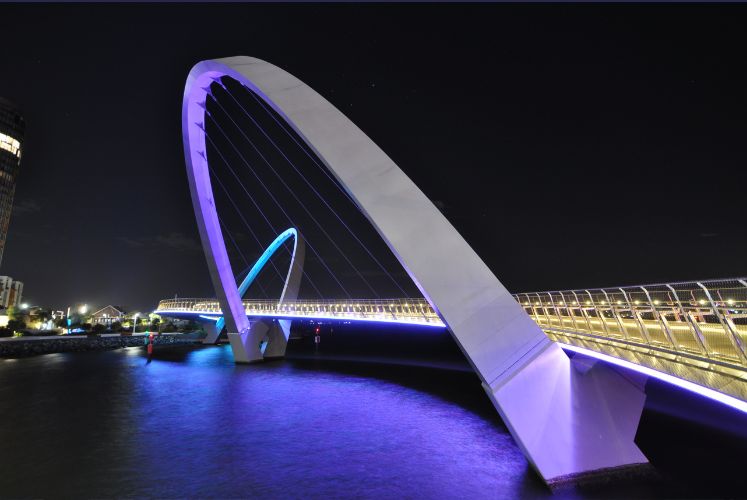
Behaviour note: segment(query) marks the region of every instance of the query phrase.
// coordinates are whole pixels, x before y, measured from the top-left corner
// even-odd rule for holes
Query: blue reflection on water
[[[160,347],[149,364],[143,347],[104,352],[54,354],[16,360],[0,360],[0,444],[0,494],[4,497],[211,497],[514,498],[542,498],[550,495],[517,448],[472,372],[415,366],[338,361],[307,354],[283,361],[236,367],[229,347]],[[744,446],[735,434],[727,434],[657,412],[644,412],[636,440],[644,452],[669,479],[619,482],[563,491],[560,497],[741,496],[740,475],[734,472],[742,462],[728,455],[743,456]],[[702,412],[705,408],[682,406],[692,400],[655,384],[648,397],[662,408],[682,408]],[[714,465],[704,472],[705,463],[688,459],[697,452]],[[439,366],[453,366],[439,357]],[[720,421],[728,416],[713,411]]]
[[[419,390],[390,378],[379,379],[347,369],[327,370],[311,362],[282,362],[245,366],[234,366],[229,346],[164,350],[146,365],[144,349],[134,348],[102,353],[70,353],[14,361],[13,374],[17,384],[1,388],[4,422],[15,422],[12,433],[7,427],[0,430],[0,438],[14,454],[1,456],[3,494],[30,496],[87,496],[350,497],[448,497],[519,496],[530,491],[543,497],[546,493],[495,414],[459,405],[435,391]],[[460,384],[467,380],[480,387],[470,374],[455,374]],[[0,376],[8,376],[7,364],[1,364]]]

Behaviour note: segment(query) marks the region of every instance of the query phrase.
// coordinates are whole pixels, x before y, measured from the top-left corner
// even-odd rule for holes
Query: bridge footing
[[[217,328],[216,321],[209,321],[202,324],[207,336],[202,341],[203,344],[212,345],[217,344],[220,333]]]
[[[228,333],[228,337],[232,350],[235,363],[255,363],[263,360],[263,354],[261,350],[261,344],[265,339],[268,329],[268,322],[264,321],[250,322],[249,329],[241,333]]]
[[[253,363],[268,359],[279,359],[285,356],[291,321],[287,320],[275,320],[264,319],[250,322],[250,328],[244,333],[229,333],[228,337],[236,363]]]
[[[547,483],[550,488],[553,492],[561,492],[567,489],[572,489],[579,486],[583,487],[587,487],[612,483],[620,484],[633,481],[650,480],[656,480],[660,477],[655,468],[649,463],[634,464],[608,468],[590,472],[570,475],[556,478]]]
[[[272,322],[267,334],[267,344],[264,351],[264,359],[277,359],[284,358],[290,333],[291,321],[289,320],[277,320]]]
[[[644,378],[629,377],[602,363],[594,363],[583,357],[572,362],[558,345],[548,340],[535,347],[524,359],[523,366],[517,367],[505,375],[483,386],[508,428],[527,458],[548,485],[560,483],[620,467],[649,463],[634,441],[645,399]]]

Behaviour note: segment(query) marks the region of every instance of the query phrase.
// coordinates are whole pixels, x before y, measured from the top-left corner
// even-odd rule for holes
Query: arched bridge
[[[182,128],[188,181],[198,229],[217,299],[176,299],[162,302],[156,312],[166,315],[202,317],[212,327],[211,338],[224,321],[236,362],[255,362],[284,355],[291,319],[309,319],[406,323],[446,329],[472,366],[483,387],[531,465],[548,484],[618,467],[625,467],[648,462],[633,440],[646,396],[642,381],[587,356],[604,356],[658,373],[672,373],[700,388],[679,366],[711,371],[700,379],[725,391],[744,379],[744,343],[740,309],[728,307],[730,298],[700,282],[692,290],[672,285],[655,288],[558,292],[512,295],[433,203],[392,159],[343,113],[304,82],[280,68],[257,58],[241,56],[198,62],[187,77],[182,110]],[[234,95],[232,89],[248,94],[261,112],[287,132],[299,154],[307,156],[358,210],[425,300],[333,301],[298,301],[298,287],[302,274],[304,245],[321,264],[324,260],[319,246],[299,236],[319,233],[371,290],[376,292],[295,191],[302,190],[321,199],[320,208],[340,222],[365,253],[366,247],[278,145]],[[223,221],[218,215],[211,176],[248,231],[261,244],[252,227],[215,173],[216,159],[230,172],[228,185],[237,184],[276,237],[279,228],[270,221],[250,190],[254,188],[296,230],[290,268],[278,301],[244,300],[248,283],[263,265],[262,257],[239,286],[224,241]],[[220,124],[221,116],[227,120],[265,170],[309,224],[298,223]],[[252,125],[264,139],[273,156],[264,154],[243,130]],[[289,167],[298,184],[296,189],[275,169],[272,158]],[[238,122],[215,96],[214,90],[231,99],[227,106],[242,114]],[[263,255],[268,257],[291,235],[283,232]],[[249,188],[231,166],[234,161],[246,168]],[[331,268],[324,264],[329,276],[350,297]]]

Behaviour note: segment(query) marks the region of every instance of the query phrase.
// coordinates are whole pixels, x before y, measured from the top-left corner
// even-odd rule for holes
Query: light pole
[[[67,309],[66,319],[68,330],[68,334],[72,333],[71,329],[71,325],[72,321],[70,317],[71,310],[71,306],[68,306]],[[88,309],[87,304],[84,304],[78,308],[78,312],[81,316],[82,315],[86,313]]]
[[[140,314],[139,313],[135,313],[133,316],[133,329],[132,334],[134,335],[136,332],[137,318],[138,318]]]
[[[83,304],[83,305],[79,307],[78,312],[79,313],[81,322],[83,322],[83,315],[87,313],[88,307],[87,309],[87,304]],[[81,328],[83,328],[83,323],[81,323]],[[88,330],[83,330],[88,334]]]

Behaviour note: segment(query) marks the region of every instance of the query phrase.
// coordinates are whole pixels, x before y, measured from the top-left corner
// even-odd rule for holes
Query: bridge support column
[[[276,359],[285,357],[288,339],[290,334],[291,320],[278,320],[273,322],[267,334],[268,342],[264,352],[264,359]]]
[[[263,355],[260,347],[261,343],[266,337],[270,326],[270,322],[263,320],[250,322],[250,326],[245,332],[239,333],[227,333],[232,350],[235,363],[255,363],[263,360]]]
[[[610,472],[615,469],[649,462],[633,441],[645,400],[642,383],[646,381],[623,376],[614,369],[602,363],[589,363],[583,358],[573,362],[564,354],[559,346],[548,340],[534,349],[520,367],[483,386],[528,460],[550,486],[580,479],[587,475]]]
[[[208,321],[202,325],[207,335],[202,342],[204,344],[213,345],[217,343],[220,333],[218,330],[217,325],[215,321]]]

